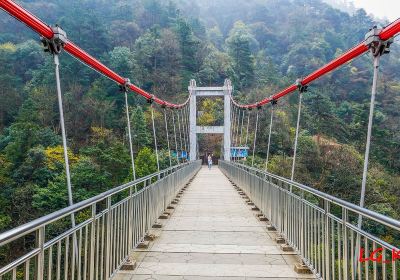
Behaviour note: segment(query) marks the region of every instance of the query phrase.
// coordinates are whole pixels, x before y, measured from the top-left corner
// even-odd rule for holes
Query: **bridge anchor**
[[[287,252],[294,252],[294,251],[293,247],[288,244],[284,243],[286,244],[281,244],[281,246],[280,246],[282,251]]]
[[[281,236],[277,236],[275,239],[276,243],[281,244],[285,244],[286,242],[285,238]]]
[[[135,260],[131,257],[122,265],[120,270],[131,271],[135,270],[137,266],[137,264],[136,260]]]
[[[157,237],[156,235],[151,233],[147,233],[144,238],[145,241],[154,241]]]
[[[157,222],[153,224],[152,227],[153,228],[162,228],[162,224]]]
[[[308,266],[303,263],[295,263],[294,267],[294,271],[297,273],[302,274],[312,274],[312,272]]]
[[[148,249],[150,242],[147,240],[140,242],[137,246],[138,249]]]

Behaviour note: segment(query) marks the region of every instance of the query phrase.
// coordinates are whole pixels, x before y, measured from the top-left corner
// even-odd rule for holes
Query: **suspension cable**
[[[235,109],[234,104],[231,99],[230,104],[231,108],[230,113],[231,126],[230,127],[230,135],[231,143],[229,149],[230,160],[232,160],[233,156],[231,147],[235,145],[233,143],[234,141],[233,136],[233,132],[234,122],[233,113]]]
[[[172,167],[172,163],[171,154],[169,138],[168,127],[167,119],[166,108],[164,108],[164,116],[165,126],[166,134],[167,144],[169,159],[169,163],[170,167]]]
[[[231,128],[231,142],[230,153],[231,160],[235,161],[234,156],[234,154],[232,148],[233,147],[235,146],[234,132],[235,130],[235,114],[236,106],[233,105],[233,110],[231,110],[232,114],[231,119],[232,123]]]
[[[125,96],[125,106],[127,122],[128,134],[128,136],[130,151],[131,160],[132,170],[133,179],[135,182],[136,178],[135,165],[133,151],[132,139],[131,128],[130,116],[129,111],[129,107],[127,94],[127,90],[125,88],[124,92]],[[135,194],[137,191],[137,186],[135,183]]]
[[[374,58],[374,66],[373,81],[371,93],[370,107],[369,114],[369,118],[367,132],[367,137],[365,150],[363,170],[362,183],[361,193],[360,200],[360,207],[364,207],[365,201],[366,186],[367,180],[368,171],[369,157],[371,140],[374,112],[375,100],[377,87],[378,77],[380,62],[380,55],[376,55]],[[359,215],[358,220],[358,227],[361,228],[362,222],[362,217],[363,216]]]
[[[237,144],[238,136],[238,117],[240,113],[240,108],[236,106],[236,110],[234,118],[234,125],[233,130],[234,137],[233,141],[234,141],[235,152],[235,156],[234,161],[236,162],[238,159],[238,149],[237,151],[238,143]]]
[[[242,110],[243,113],[242,114],[241,124],[240,133],[240,139],[239,146],[242,146],[242,142],[243,130],[243,123],[245,115],[245,110]]]
[[[238,145],[239,143],[239,129],[240,119],[241,111],[239,107],[238,109],[238,113],[236,125],[236,145],[235,145],[236,147],[240,145]]]
[[[265,171],[268,171],[269,156],[271,140],[272,128],[273,123],[274,109],[274,105],[272,102],[271,108],[271,112],[269,128],[268,143],[267,148],[267,152],[265,166]]]
[[[73,199],[71,179],[69,161],[66,132],[64,117],[63,108],[61,87],[59,67],[60,63],[59,62],[59,58],[58,53],[53,53],[55,68],[56,82],[57,94],[59,111],[61,131],[62,133],[63,151],[64,155],[65,169],[67,182],[68,196],[69,205],[71,206],[74,204]],[[78,247],[76,233],[75,231],[72,238],[73,240],[73,244],[75,251],[75,258],[76,266],[78,263]],[[76,225],[75,218],[75,213],[71,213],[71,223],[73,229]]]
[[[187,138],[186,136],[187,141],[187,145],[188,149],[186,152],[188,162],[190,160],[189,156],[190,152],[190,126],[189,121],[190,115],[189,110],[189,106],[188,104],[185,108],[186,115],[185,120],[186,128]]]
[[[59,66],[59,58],[58,54],[53,54],[55,67],[56,82],[57,92],[60,121],[62,137],[65,166],[66,177],[67,181],[68,195],[69,206],[74,205],[73,201],[72,188],[70,171],[68,151],[66,134],[64,116],[63,109],[62,96],[60,79]],[[73,212],[71,218],[72,227],[75,227],[75,217]]]
[[[180,143],[181,157],[182,159],[183,151],[182,135],[181,128],[180,115],[178,109],[177,111],[177,117],[178,125],[179,135]]]
[[[248,111],[247,122],[246,134],[245,143],[246,148],[248,145],[249,127],[250,119],[250,110]]]
[[[237,109],[235,117],[235,129],[234,127],[235,131],[235,147],[239,146],[238,145],[238,125],[239,119],[240,109],[238,106]]]
[[[232,108],[230,113],[231,125],[230,130],[231,146],[234,146],[233,142],[234,142],[233,136],[234,126],[234,122],[233,113],[235,109],[235,108],[232,102],[231,103],[231,108]]]
[[[187,143],[186,134],[185,130],[183,109],[182,109],[180,113],[181,113],[181,120],[182,132],[183,136],[184,148],[185,153],[187,153]],[[183,154],[182,155],[183,157]]]
[[[257,109],[256,118],[255,132],[253,146],[253,147],[252,165],[251,165],[253,168],[254,164],[255,151],[257,136],[258,125],[259,117],[259,109]]]
[[[188,138],[186,126],[186,122],[185,109],[183,108],[181,112],[182,116],[182,127],[184,135],[185,143],[186,160],[187,160],[188,152],[188,144],[189,146],[188,142],[189,140]]]
[[[362,182],[360,198],[360,207],[364,208],[365,204],[366,186],[368,174],[368,170],[370,149],[374,114],[375,100],[377,92],[377,85],[379,77],[380,58],[382,54],[388,53],[387,47],[391,46],[379,39],[377,41],[375,37],[375,41],[370,42],[369,46],[371,53],[373,57],[373,78],[371,91],[370,106],[369,114],[367,131],[367,135],[364,158],[363,169]],[[355,258],[357,256],[357,252],[359,251],[361,240],[358,235],[356,242]],[[361,231],[363,217],[359,213],[358,218],[357,226]],[[356,266],[360,264],[354,258],[354,270],[357,271]],[[374,34],[376,30],[372,29],[370,32]]]
[[[160,172],[159,157],[157,144],[157,140],[155,128],[154,113],[153,103],[152,105],[151,103],[150,107],[151,111],[152,125],[153,131],[154,143],[156,155],[157,167],[157,171]]]
[[[299,129],[300,129],[299,125],[300,125],[301,112],[302,100],[302,95],[303,91],[301,89],[299,92],[298,109],[298,111],[297,120],[295,138],[294,147],[293,161],[292,164],[291,177],[291,181],[293,181],[294,177],[295,167],[297,151],[298,141]],[[292,185],[290,185],[290,190],[292,193]]]
[[[173,127],[174,135],[175,148],[177,163],[179,164],[178,147],[177,138],[176,129],[175,118],[175,114],[173,110],[172,112]]]

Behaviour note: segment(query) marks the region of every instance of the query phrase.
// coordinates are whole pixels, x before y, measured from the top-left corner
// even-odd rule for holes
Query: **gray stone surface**
[[[225,280],[252,280],[271,279],[288,280],[314,278],[314,275],[302,275],[295,272],[293,268],[298,259],[294,252],[283,252],[274,240],[276,234],[266,231],[266,223],[258,220],[245,201],[237,192],[217,167],[213,167],[211,171],[206,168],[201,170],[185,192],[179,202],[171,217],[167,220],[160,221],[164,226],[160,229],[153,229],[158,237],[146,250],[137,250],[134,255],[137,262],[137,268],[133,271],[119,271],[113,279],[122,280],[148,279],[163,280],[210,280],[214,279]]]

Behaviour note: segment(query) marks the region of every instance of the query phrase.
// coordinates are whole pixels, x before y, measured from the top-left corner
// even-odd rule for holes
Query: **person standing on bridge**
[[[212,165],[212,157],[209,153],[208,158],[208,168],[211,169]]]

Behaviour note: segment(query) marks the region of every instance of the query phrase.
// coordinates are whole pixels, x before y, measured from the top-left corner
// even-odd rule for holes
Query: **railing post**
[[[107,207],[108,211],[106,217],[107,217],[106,224],[106,247],[104,255],[105,257],[105,279],[108,279],[110,275],[110,253],[111,233],[112,220],[111,207],[111,196],[107,197]]]
[[[343,244],[343,279],[346,280],[348,279],[348,232],[347,228],[348,216],[348,211],[346,208],[342,208],[342,216]]]
[[[36,247],[40,249],[40,251],[38,255],[37,254],[36,267],[36,280],[43,280],[44,278],[44,252],[45,232],[45,226],[41,226],[36,232]]]
[[[330,254],[331,256],[330,247],[330,238],[334,238],[330,234],[330,220],[329,216],[330,210],[330,203],[328,200],[324,200],[325,220],[325,245],[324,243],[325,251],[325,280],[330,280]]]
[[[133,194],[133,190],[132,185],[129,189],[128,211],[128,249],[127,251],[129,256],[129,254],[133,247],[133,201],[134,197]],[[137,184],[135,184],[135,194],[137,191]]]
[[[96,227],[96,204],[95,202],[92,206],[91,212],[92,216],[91,231],[90,250],[90,263],[89,276],[89,280],[93,280],[94,278],[94,266],[95,260],[94,262],[95,254],[95,243],[96,235],[95,237]]]

